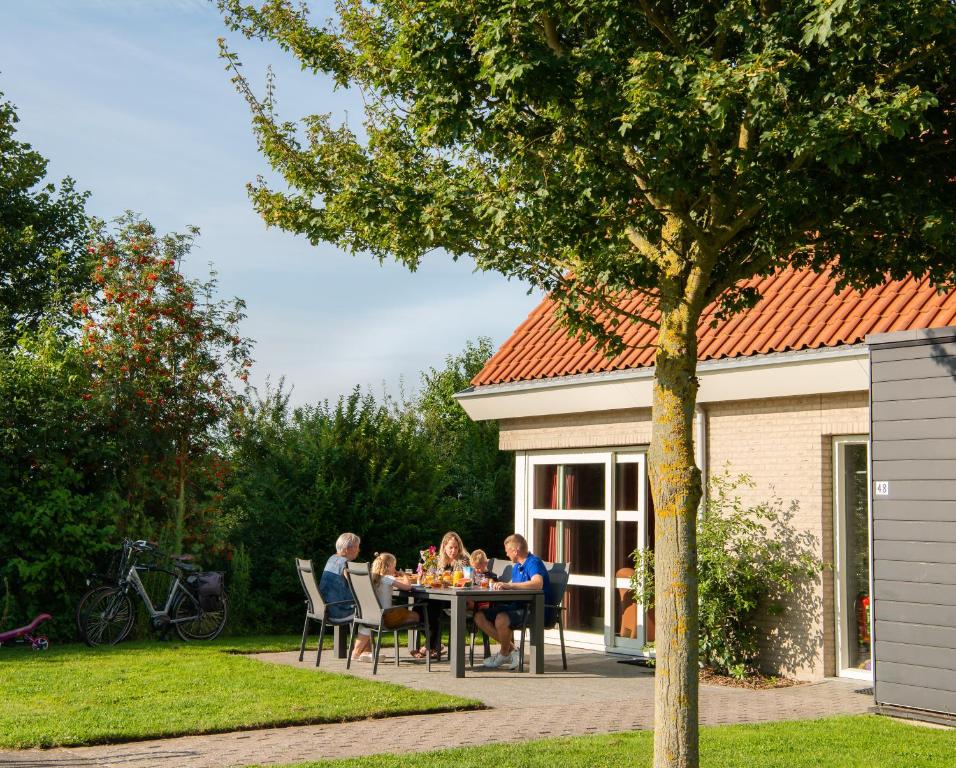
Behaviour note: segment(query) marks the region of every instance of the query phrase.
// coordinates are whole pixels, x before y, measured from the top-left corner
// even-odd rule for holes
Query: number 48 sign
[[[876,481],[874,484],[874,496],[889,496],[889,481]]]

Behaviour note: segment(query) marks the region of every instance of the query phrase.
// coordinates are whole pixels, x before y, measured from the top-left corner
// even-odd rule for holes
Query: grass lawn
[[[77,645],[55,646],[43,653],[15,647],[0,649],[0,748],[65,746],[293,724],[329,722],[421,712],[442,711],[479,706],[477,701],[344,676],[263,663],[242,656],[238,652],[298,649],[299,637],[267,638],[227,638],[208,643],[149,640],[93,649]]]
[[[756,725],[740,725],[703,728],[701,732],[701,765],[705,768],[897,768],[952,768],[956,763],[956,731],[931,729],[874,716],[860,716]],[[619,734],[545,740],[520,744],[509,744],[448,750],[399,756],[388,755],[336,761],[324,761],[299,764],[299,768],[363,768],[371,764],[378,768],[490,768],[603,768],[607,766],[633,766],[643,768],[652,766],[653,734],[648,731]]]

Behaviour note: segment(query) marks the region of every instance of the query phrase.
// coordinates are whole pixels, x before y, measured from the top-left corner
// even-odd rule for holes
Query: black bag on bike
[[[200,605],[203,611],[216,611],[223,605],[221,600],[224,590],[224,576],[222,572],[202,572],[195,575],[195,588]]]

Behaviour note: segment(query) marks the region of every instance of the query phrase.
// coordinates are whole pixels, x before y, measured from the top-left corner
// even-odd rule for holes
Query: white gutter
[[[869,373],[866,345],[861,345],[761,355],[739,358],[701,361],[697,370],[700,386],[697,401],[702,403],[868,390]],[[516,418],[651,407],[654,367],[634,369],[474,387],[458,393],[454,396],[473,420]]]

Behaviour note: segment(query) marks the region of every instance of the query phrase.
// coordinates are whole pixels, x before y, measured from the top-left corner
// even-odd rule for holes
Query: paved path
[[[464,681],[451,679],[445,663],[427,673],[422,665],[409,663],[396,670],[393,664],[380,665],[378,678],[417,688],[455,693],[480,699],[490,706],[488,710],[400,717],[335,724],[278,728],[80,748],[0,752],[0,767],[9,768],[231,768],[244,765],[284,763],[391,752],[409,752],[464,745],[653,728],[653,676],[646,669],[618,663],[606,655],[569,651],[569,672],[562,672],[558,652],[548,646],[545,676],[500,672],[470,672]],[[859,693],[864,683],[829,679],[825,682],[768,691],[754,691],[701,685],[700,720],[705,725],[815,718],[839,714],[865,713],[872,704],[872,696]],[[518,724],[507,706],[520,697],[544,702],[534,713],[526,713]],[[300,666],[296,653],[261,654],[262,661],[313,668],[308,659]],[[323,671],[345,671],[343,663],[323,654]],[[355,665],[352,673],[371,678],[371,665]]]

